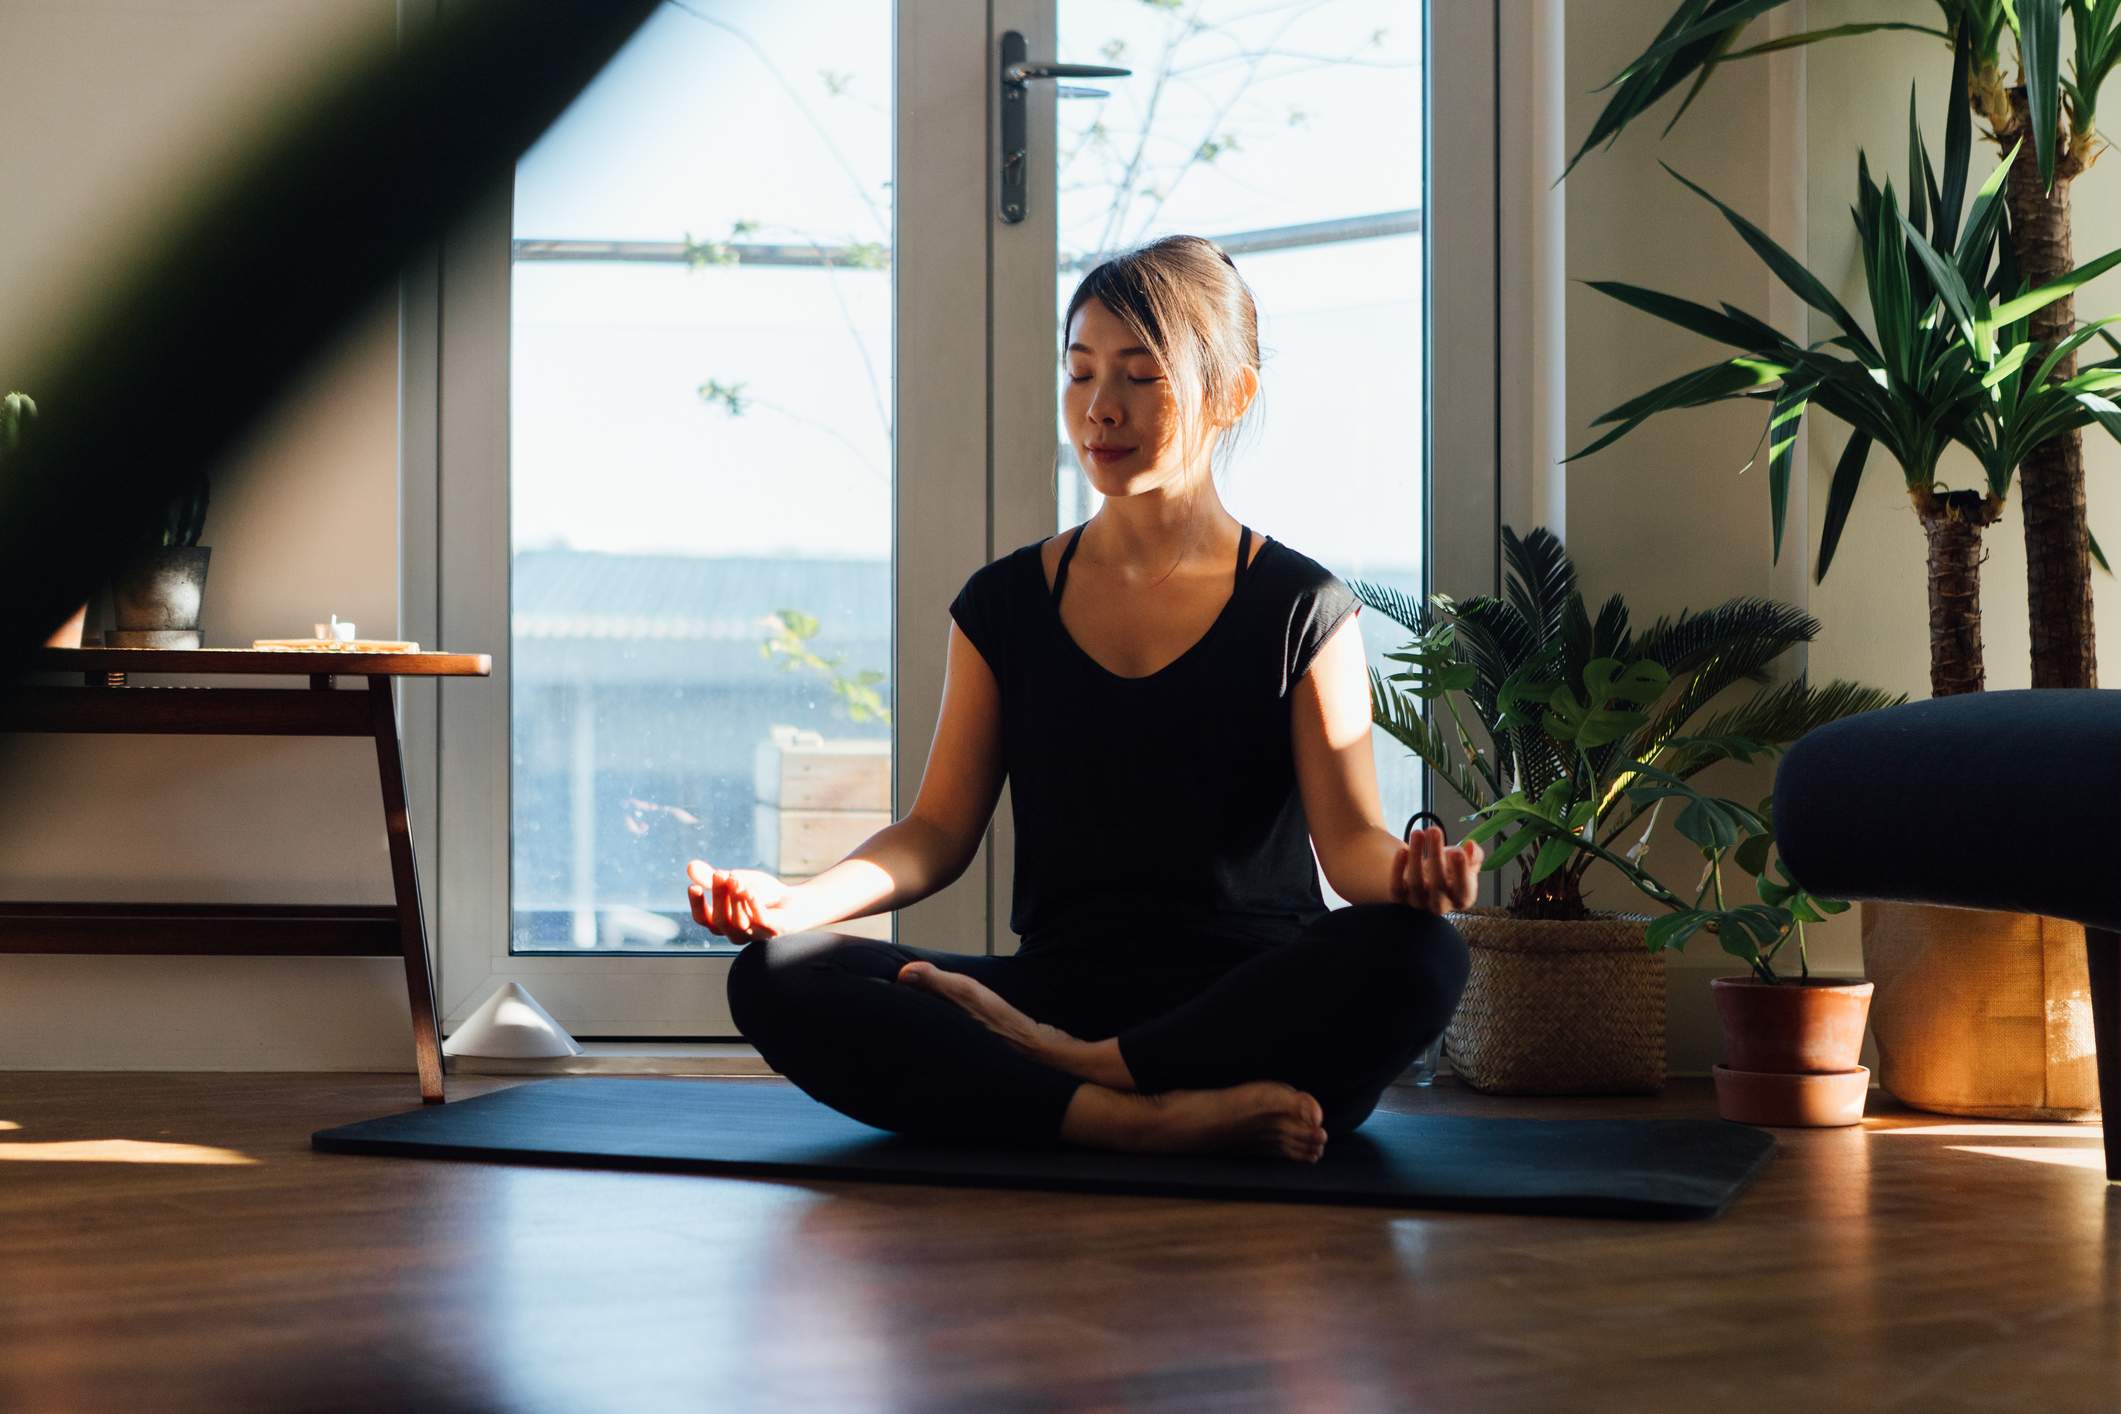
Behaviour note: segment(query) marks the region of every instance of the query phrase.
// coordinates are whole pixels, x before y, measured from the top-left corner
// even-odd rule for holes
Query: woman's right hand
[[[688,895],[694,920],[718,935],[746,943],[776,937],[788,931],[793,890],[767,871],[748,869],[721,870],[712,868],[706,861],[695,859],[688,864]]]

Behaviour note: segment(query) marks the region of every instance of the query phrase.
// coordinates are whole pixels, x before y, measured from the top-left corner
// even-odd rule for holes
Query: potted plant
[[[1738,355],[1645,393],[1598,419],[1617,426],[1579,454],[1597,451],[1658,412],[1743,396],[1769,403],[1771,509],[1778,557],[1795,432],[1809,405],[1823,407],[1853,428],[1832,478],[1815,577],[1823,580],[1874,445],[1894,459],[1927,539],[1932,695],[1977,691],[1985,685],[1979,599],[1982,531],[2002,514],[2017,478],[2089,422],[2121,438],[2121,357],[2076,367],[2077,353],[2097,337],[2121,354],[2103,319],[2049,338],[2039,332],[2080,285],[2121,262],[2116,249],[2028,290],[2010,225],[2030,177],[2031,155],[2014,146],[1977,192],[1961,224],[1971,139],[1966,108],[1954,99],[1941,182],[1933,171],[1910,100],[1907,208],[1903,213],[1889,181],[1881,192],[1859,154],[1855,221],[1871,320],[1867,329],[1818,277],[1700,187],[1779,279],[1836,327],[1833,339],[1804,346],[1729,304],[1718,310],[1613,281],[1596,287],[1631,306],[1736,348]],[[2097,1076],[2078,1038],[2090,1023],[2082,928],[2063,919],[1867,903],[1861,927],[1866,971],[1878,985],[1875,1025],[1884,1086],[1906,1104],[1947,1112],[2023,1118],[2080,1119],[2098,1114]],[[1981,486],[1947,490],[1939,480],[1939,460],[1952,443],[1968,448],[1981,469]],[[1966,93],[1979,39],[1959,27],[1952,93]]]
[[[1817,634],[1818,621],[1776,601],[1749,597],[1659,620],[1638,634],[1619,595],[1590,614],[1563,546],[1543,528],[1521,538],[1505,527],[1506,595],[1416,602],[1387,587],[1351,581],[1356,597],[1406,626],[1415,639],[1392,659],[1408,669],[1372,677],[1373,717],[1472,805],[1470,838],[1494,841],[1483,869],[1520,869],[1508,906],[1453,915],[1473,954],[1465,997],[1444,1038],[1458,1074],[1476,1088],[1507,1093],[1655,1092],[1664,1082],[1663,952],[1706,932],[1749,968],[1717,993],[1732,1071],[1783,1067],[1790,1052],[1762,1052],[1758,1038],[1775,1035],[1798,1046],[1787,1091],[1818,1087],[1800,1074],[1820,1057],[1809,1030],[1816,1009],[1793,995],[1868,994],[1860,979],[1811,978],[1803,947],[1803,926],[1847,905],[1808,896],[1778,867],[1766,804],[1753,809],[1702,793],[1690,781],[1717,761],[1753,762],[1825,722],[1905,699],[1845,681],[1815,688],[1801,680],[1763,690],[1687,729],[1727,687],[1762,680],[1774,659]],[[1680,801],[1673,827],[1702,852],[1707,866],[1689,895],[1664,884],[1646,865],[1652,826],[1668,802]],[[1595,862],[1607,862],[1663,912],[1659,917],[1591,909],[1583,880]],[[1723,887],[1726,861],[1753,876],[1759,902],[1733,902]],[[1779,975],[1773,960],[1795,938],[1800,977]],[[1822,1068],[1868,1081],[1852,1052]],[[1440,704],[1449,722],[1424,717],[1423,704]],[[1778,1008],[1766,1026],[1753,1021],[1759,1007]]]
[[[37,415],[37,405],[28,395],[19,391],[10,391],[0,398],[0,465],[4,463],[20,444],[29,423]],[[68,619],[52,631],[46,641],[46,647],[77,647],[81,645],[88,605],[85,601]]]
[[[1666,133],[1722,64],[1820,42],[1884,32],[1917,30],[1934,35],[1953,51],[1946,169],[1969,146],[1972,115],[2001,152],[2031,149],[2004,189],[2004,236],[2012,263],[2032,288],[2068,287],[2029,313],[2031,342],[2059,381],[2075,375],[2076,319],[2070,273],[2073,182],[2091,168],[2102,147],[2095,114],[2102,83],[2121,63],[2121,5],[2086,0],[1935,0],[1944,28],[1933,30],[1890,16],[1827,26],[1737,47],[1742,31],[1789,0],[1750,0],[1704,6],[1697,0],[1683,0],[1650,45],[1605,86],[1615,91],[1568,165],[1570,170],[1600,141],[1610,145],[1627,126],[1678,85],[1688,90]],[[2096,687],[2097,683],[2089,562],[2102,561],[2087,528],[2081,422],[2047,428],[2025,451],[2022,468],[2032,687]],[[2002,70],[2005,33],[2016,47],[2018,84],[2007,84]],[[2061,21],[2068,14],[2073,41],[2065,46]],[[1943,189],[1963,194],[1963,182]]]
[[[200,619],[210,548],[198,544],[209,499],[208,481],[203,475],[163,506],[158,517],[148,525],[140,554],[110,581],[114,628],[106,637],[106,644],[119,647],[200,648]]]

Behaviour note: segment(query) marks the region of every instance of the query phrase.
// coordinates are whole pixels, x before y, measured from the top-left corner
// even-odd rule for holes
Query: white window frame
[[[402,715],[423,874],[437,945],[438,996],[447,1033],[507,977],[521,978],[577,1035],[741,1039],[725,1017],[724,986],[729,956],[510,956],[507,479],[511,181],[405,274],[401,292],[401,633],[425,643],[494,655],[494,677],[480,682],[407,684]],[[1000,146],[989,38],[1014,27],[1050,53],[1056,0],[988,0],[982,7],[900,2],[896,65],[895,210],[924,212],[935,224],[917,240],[894,239],[896,377],[893,812],[899,818],[916,792],[939,709],[948,635],[940,609],[976,566],[1053,530],[1052,220],[1002,227],[994,211],[991,153]],[[1525,381],[1504,384],[1505,313],[1537,324],[1541,303],[1505,312],[1499,283],[1503,221],[1551,220],[1560,205],[1521,181],[1513,207],[1498,160],[1498,62],[1550,39],[1558,54],[1559,5],[1549,0],[1502,8],[1483,0],[1426,0],[1424,294],[1429,348],[1452,347],[1453,359],[1427,359],[1425,555],[1433,589],[1460,595],[1497,589],[1496,527],[1506,497],[1528,495],[1529,473],[1505,474],[1501,385],[1559,406],[1530,349],[1513,352]],[[959,883],[901,911],[909,941],[1007,952],[1013,827],[1006,785],[986,842]],[[965,388],[1042,387],[1047,415],[1014,420],[1011,445],[961,412]],[[1032,191],[1051,190],[1053,86],[1031,84]],[[405,27],[430,20],[441,0],[399,0]],[[1037,330],[1036,339],[989,339],[1000,328]],[[1529,249],[1554,255],[1550,226]],[[1438,116],[1473,129],[1438,135]],[[985,112],[985,129],[956,115]]]

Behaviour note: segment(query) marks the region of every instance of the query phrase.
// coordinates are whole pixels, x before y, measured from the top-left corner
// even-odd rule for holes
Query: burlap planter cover
[[[1493,1093],[1556,1095],[1659,1092],[1665,1082],[1665,958],[1646,949],[1647,917],[1602,913],[1581,921],[1520,920],[1499,909],[1483,908],[1449,916],[1469,943],[1470,967],[1465,991],[1445,1034],[1445,1051],[1457,1075],[1475,1089]]]
[[[1865,903],[1860,911],[1864,972],[1875,985],[1869,1024],[1880,1057],[1879,1084],[1909,1106],[1948,1114],[2028,1120],[2096,1120],[2100,1118],[2093,1022],[2082,925],[2040,916],[1893,903]]]

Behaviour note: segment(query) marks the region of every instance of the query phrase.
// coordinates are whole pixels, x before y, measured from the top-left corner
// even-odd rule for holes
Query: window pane
[[[808,878],[889,821],[892,488],[891,5],[868,1],[667,3],[517,168],[511,359],[512,904],[515,951],[726,947],[689,920],[683,871],[687,859]],[[888,918],[840,925],[888,937]]]
[[[1215,474],[1223,502],[1241,521],[1315,558],[1346,580],[1377,581],[1417,598],[1422,594],[1425,507],[1422,7],[1399,0],[1339,0],[1263,7],[1254,0],[1206,0],[1182,7],[1127,0],[1064,0],[1059,15],[1061,59],[1130,67],[1131,77],[1080,81],[1110,94],[1059,101],[1057,319],[1084,273],[1109,254],[1178,232],[1217,239],[1253,291],[1260,320],[1261,388],[1233,458]],[[1396,831],[1421,804],[1422,773],[1396,740],[1372,734],[1387,825]],[[1103,501],[1083,473],[1067,427],[1058,436],[1056,529],[1087,520]],[[1406,633],[1370,611],[1358,617],[1373,667],[1390,674]]]

